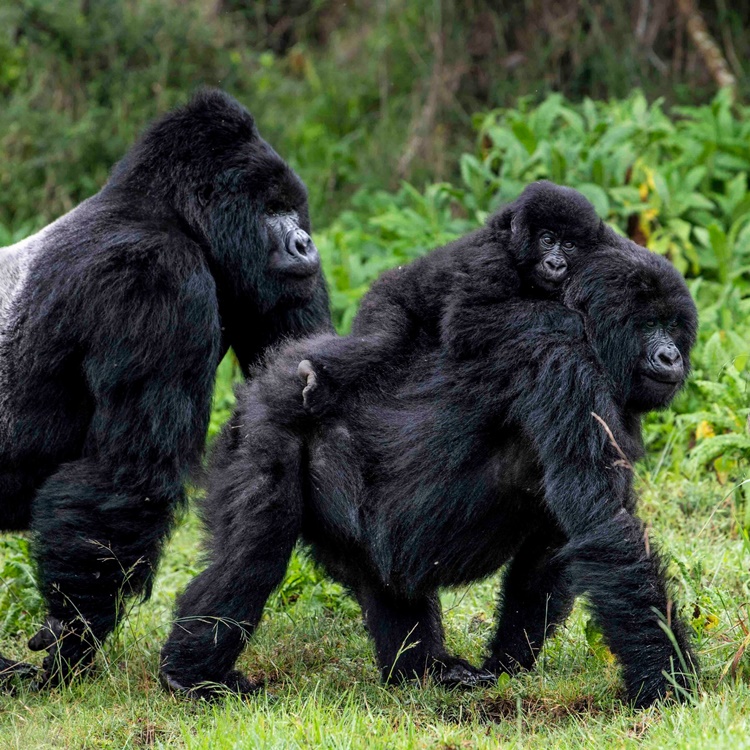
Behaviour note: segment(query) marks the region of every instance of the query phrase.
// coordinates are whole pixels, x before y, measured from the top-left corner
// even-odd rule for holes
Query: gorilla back
[[[94,647],[115,627],[120,595],[147,594],[160,550],[183,492],[183,481],[201,453],[207,427],[216,365],[232,346],[246,374],[269,343],[330,328],[327,295],[310,229],[305,185],[259,135],[250,114],[229,96],[208,90],[150,127],[115,169],[103,190],[42,231],[0,253],[0,528],[34,530],[33,549],[49,614],[47,624],[31,642],[32,648],[49,648],[45,677],[61,676],[70,664],[90,659]]]
[[[545,638],[567,618],[576,595],[587,593],[610,647],[622,663],[629,697],[642,706],[666,694],[670,685],[662,672],[681,672],[680,657],[690,667],[691,651],[667,592],[658,558],[644,541],[643,528],[634,514],[629,464],[640,453],[640,414],[666,405],[687,376],[696,323],[695,308],[681,277],[668,262],[630,243],[592,253],[565,293],[571,309],[550,301],[516,301],[497,311],[485,308],[484,329],[487,345],[475,358],[452,358],[447,350],[417,353],[406,368],[358,395],[344,395],[335,416],[311,420],[305,429],[294,428],[299,395],[280,404],[302,352],[316,349],[314,339],[292,344],[240,397],[238,410],[218,447],[206,511],[210,534],[210,567],[192,582],[178,604],[178,619],[163,652],[163,677],[171,689],[204,692],[203,682],[221,683],[239,691],[253,688],[233,667],[245,638],[257,624],[269,592],[281,581],[295,541],[302,536],[331,575],[348,585],[361,604],[384,680],[431,674],[442,683],[477,683],[498,673],[532,666]],[[482,670],[445,651],[438,588],[480,579],[508,564],[495,636]],[[681,656],[676,653],[655,612],[670,621]],[[620,449],[611,442],[599,419],[609,427]],[[687,685],[689,677],[677,673],[678,684]]]

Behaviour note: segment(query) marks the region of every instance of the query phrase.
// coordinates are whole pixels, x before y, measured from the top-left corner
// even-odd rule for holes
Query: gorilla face
[[[290,280],[297,279],[302,281],[316,275],[320,267],[320,262],[317,250],[309,234],[300,227],[299,218],[297,212],[266,215],[266,220],[268,239],[270,249],[269,258],[269,271],[288,277]]]
[[[674,315],[667,319],[661,319],[655,314],[651,317],[646,310],[646,319],[638,325],[637,330],[640,334],[641,345],[640,354],[634,369],[629,402],[638,411],[643,412],[666,407],[683,385],[688,374],[690,345],[686,340],[686,327],[679,317]]]
[[[684,384],[690,369],[690,351],[695,342],[697,330],[697,312],[682,275],[665,259],[626,239],[612,236],[612,246],[603,247],[590,255],[585,268],[577,279],[573,279],[566,293],[567,304],[586,315],[588,335],[620,392],[620,397],[627,408],[639,413],[665,408]]]
[[[550,229],[542,229],[535,233],[531,253],[534,260],[530,275],[530,279],[533,284],[546,292],[553,292],[558,289],[569,274],[571,266],[574,263],[579,246],[584,248],[593,241],[593,236],[586,230],[572,232],[556,226]]]
[[[233,191],[239,202],[246,201],[251,215],[257,215],[260,233],[264,239],[268,273],[296,288],[298,293],[301,288],[312,288],[308,282],[320,272],[320,259],[316,248],[310,236],[310,222],[306,188],[298,176],[281,158],[268,143],[259,136],[244,150],[240,168],[241,176]],[[223,188],[232,182],[230,173],[228,181],[226,173],[220,176],[219,181]]]
[[[592,204],[578,191],[546,181],[538,181],[526,187],[519,197],[490,219],[490,226],[510,232],[510,251],[516,262],[524,284],[547,295],[556,296],[560,291],[563,282],[574,274],[580,261],[585,263],[585,257],[589,250],[600,242],[603,225]]]
[[[220,268],[243,268],[243,272],[224,282],[229,286],[236,289],[238,296],[255,299],[261,309],[270,310],[278,305],[299,304],[312,298],[320,284],[320,257],[310,234],[310,223],[306,189],[299,178],[265,141],[258,137],[246,146],[245,158],[236,165],[219,173],[211,186],[200,223],[205,226],[212,254]],[[243,288],[236,288],[240,281]]]
[[[637,372],[644,380],[672,388],[680,384],[684,377],[685,373],[682,356],[671,335],[671,331],[677,324],[673,321],[665,324],[658,321],[650,320],[644,325],[643,342],[643,355]]]

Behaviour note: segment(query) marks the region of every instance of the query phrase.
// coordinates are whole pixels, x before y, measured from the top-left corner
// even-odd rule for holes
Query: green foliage
[[[220,364],[217,371],[212,410],[209,426],[208,435],[209,442],[217,435],[230,416],[235,404],[234,387],[241,379],[240,367],[234,355],[230,350]]]
[[[0,633],[9,634],[20,630],[27,632],[40,621],[43,607],[42,598],[37,588],[35,570],[29,556],[28,539],[16,536],[7,536],[0,539]]]
[[[591,199],[600,214],[619,230],[673,261],[688,277],[700,310],[701,330],[693,361],[694,379],[669,412],[648,417],[645,436],[648,448],[658,458],[658,466],[695,472],[709,466],[724,481],[741,476],[750,456],[747,420],[750,405],[750,205],[747,176],[750,171],[750,109],[734,106],[723,93],[707,106],[680,109],[670,117],[659,102],[649,105],[639,92],[624,101],[571,103],[554,93],[537,106],[523,99],[516,109],[502,109],[475,118],[479,133],[477,151],[460,157],[461,183],[428,185],[422,192],[405,183],[397,193],[362,191],[352,200],[352,206],[317,236],[331,288],[335,322],[341,331],[347,331],[361,296],[380,273],[478,226],[490,211],[517,196],[529,181],[545,178],[577,188]]]
[[[311,10],[293,19],[299,41],[276,55],[267,33],[276,17],[291,13],[277,2],[201,2],[197,0],[110,0],[68,3],[61,0],[20,0],[0,5],[0,224],[16,229],[31,222],[42,226],[95,192],[147,122],[184,101],[199,85],[220,86],[237,97],[252,110],[265,137],[292,162],[310,188],[312,213],[317,223],[330,221],[357,188],[389,186],[409,134],[409,119],[420,104],[420,79],[429,77],[432,48],[424,27],[435,19],[418,4],[402,0],[382,8],[364,2],[354,13],[340,12],[328,2],[294,2]],[[324,6],[329,18],[326,44],[303,38],[302,27],[313,22]],[[409,174],[426,174],[424,159],[416,159]],[[415,70],[414,56],[424,59]]]
[[[676,108],[669,117],[659,101],[649,105],[638,92],[625,101],[597,102],[587,99],[575,106],[556,94],[535,107],[525,100],[517,109],[496,111],[477,118],[482,139],[481,154],[463,156],[463,173],[472,175],[468,184],[475,197],[495,205],[515,195],[528,181],[544,178],[576,187],[590,198],[601,215],[654,250],[669,257],[683,272],[740,285],[749,291],[750,235],[750,196],[747,191],[747,174],[750,168],[750,109],[733,106],[727,94],[720,94],[709,106]]]
[[[333,611],[346,612],[352,615],[356,614],[357,607],[341,585],[324,576],[304,549],[299,548],[292,557],[283,583],[270,599],[269,606],[280,611],[290,611],[292,607],[319,614],[325,611]]]
[[[392,0],[388,2],[320,0],[213,0],[99,0],[16,0],[0,4],[0,223],[16,229],[30,221],[43,225],[93,193],[148,120],[184,101],[198,85],[219,85],[251,107],[263,132],[280,153],[287,154],[310,188],[313,215],[319,228],[333,220],[357,189],[398,188],[398,180],[459,179],[459,154],[471,144],[468,113],[503,105],[533,91],[523,108],[527,109],[554,87],[573,96],[620,96],[642,84],[650,98],[664,92],[671,100],[704,101],[712,84],[702,67],[674,60],[674,77],[664,78],[644,55],[657,49],[663,59],[684,46],[671,38],[674,23],[664,23],[656,48],[634,42],[632,13],[616,4],[605,10],[598,3],[564,0],[570,10],[538,8],[536,3],[520,3],[501,8],[488,0],[467,3],[454,0]],[[724,41],[733,40],[739,60],[747,49],[746,14],[740,6],[708,20]],[[548,139],[542,122],[558,105],[551,105],[531,124],[521,109],[513,124],[513,135],[526,150]],[[629,142],[628,112],[609,137],[612,141]],[[559,174],[572,162],[559,146],[550,152]],[[727,146],[741,144],[742,133],[720,132]],[[647,120],[652,114],[645,105],[635,114]],[[694,129],[714,127],[709,116]],[[568,19],[563,25],[553,19],[559,11]],[[591,179],[592,197],[603,198]],[[634,138],[629,147],[638,154],[639,144]]]

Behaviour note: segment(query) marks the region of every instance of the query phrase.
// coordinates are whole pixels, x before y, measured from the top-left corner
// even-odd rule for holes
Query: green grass
[[[96,676],[44,694],[21,693],[0,697],[0,747],[5,748],[248,748],[481,748],[704,747],[713,749],[750,747],[750,663],[744,654],[731,666],[746,635],[750,549],[738,528],[728,488],[709,478],[696,482],[662,476],[651,482],[647,466],[640,466],[642,514],[652,526],[651,535],[671,559],[669,570],[685,616],[693,621],[703,672],[695,705],[665,705],[638,712],[622,704],[618,670],[607,651],[587,644],[585,606],[579,603],[567,627],[549,643],[537,669],[489,689],[453,692],[432,686],[385,688],[379,683],[372,650],[355,605],[338,586],[328,581],[302,556],[296,556],[284,585],[270,600],[262,624],[240,663],[249,674],[267,680],[267,692],[245,700],[231,698],[217,704],[187,702],[165,694],[157,681],[158,652],[168,628],[174,597],[194,573],[200,533],[194,515],[186,517],[171,541],[151,601],[133,609],[116,638],[108,642],[98,660]],[[447,640],[451,649],[477,662],[491,631],[496,578],[443,595]],[[0,643],[2,653],[26,659],[25,641],[34,630],[36,619],[21,616],[18,632]],[[18,552],[9,542],[0,557],[3,563]]]

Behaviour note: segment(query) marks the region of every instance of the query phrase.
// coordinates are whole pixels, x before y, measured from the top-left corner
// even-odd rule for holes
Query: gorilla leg
[[[255,449],[242,447],[235,450],[235,461],[212,475],[213,484],[207,499],[206,513],[212,536],[211,562],[208,568],[193,580],[178,601],[175,624],[162,651],[162,679],[168,688],[198,697],[207,697],[216,691],[217,684],[236,692],[249,692],[258,688],[232,667],[260,619],[270,593],[281,583],[302,525],[302,498],[299,483],[301,453],[298,441],[285,439],[284,433],[269,426],[255,434],[256,440],[250,440]],[[244,414],[242,430],[252,430],[250,414]]]
[[[524,544],[510,563],[504,578],[500,600],[497,630],[490,644],[489,653],[483,667],[497,674],[504,672],[511,674],[533,667],[546,638],[552,635],[558,626],[564,623],[571,611],[574,601],[569,572],[565,563],[555,557],[560,548],[560,539],[535,533]]]
[[[666,671],[684,691],[691,691],[697,664],[683,626],[676,614],[676,608],[667,590],[662,563],[646,541],[644,528],[639,520],[623,509],[614,519],[574,538],[560,554],[569,564],[575,594],[587,593],[597,622],[602,630],[607,644],[623,666],[623,676],[630,698],[636,707],[647,706],[665,695],[671,686],[663,676]],[[666,634],[665,628],[671,631],[671,637]]]
[[[493,679],[493,674],[477,669],[464,660],[449,655],[445,649],[440,604],[437,594],[409,599],[394,596],[382,590],[370,587],[360,589],[355,592],[363,612],[366,626],[375,644],[378,665],[384,682],[399,682],[411,679],[421,679],[430,674],[438,683],[448,686],[473,686]]]
[[[34,536],[34,554],[39,567],[41,588],[47,603],[48,615],[46,624],[28,644],[34,650],[50,649],[44,661],[45,678],[53,682],[64,679],[72,668],[90,665],[96,649],[112,630],[123,613],[128,597],[140,595],[147,598],[164,541],[172,524],[174,510],[182,495],[181,482],[174,476],[171,482],[165,481],[168,475],[151,476],[148,483],[138,469],[111,466],[92,459],[83,459],[63,466],[39,489],[32,524]]]
[[[153,289],[122,278],[122,287],[114,287],[125,299],[114,298],[94,329],[82,370],[93,407],[79,460],[61,464],[40,488],[35,499],[32,521],[34,555],[38,564],[41,590],[49,608],[47,624],[28,645],[35,650],[47,649],[46,678],[53,681],[64,678],[71,667],[91,663],[96,648],[118,623],[126,597],[148,597],[162,547],[174,520],[174,512],[184,497],[183,485],[200,456],[209,419],[215,369],[219,356],[218,320],[210,304],[212,287],[191,277],[173,294],[156,273],[146,276]]]
[[[673,674],[680,685],[688,689],[696,663],[668,593],[662,567],[647,543],[641,522],[629,512],[633,507],[631,470],[594,416],[598,416],[611,430],[620,445],[627,444],[619,413],[607,391],[584,371],[577,373],[576,359],[557,360],[557,378],[548,377],[546,387],[556,394],[552,405],[531,389],[514,404],[537,445],[544,470],[544,486],[547,505],[563,533],[570,540],[560,553],[559,562],[568,566],[573,594],[587,593],[608,645],[621,663],[629,698],[638,706],[646,706],[669,693],[670,683],[663,674]],[[673,633],[665,634],[660,618],[664,618]]]
[[[680,687],[689,690],[697,664],[667,588],[663,567],[647,541],[642,523],[629,512],[632,507],[630,470],[618,467],[618,459],[606,445],[595,450],[596,432],[592,429],[589,438],[569,436],[571,456],[556,448],[555,453],[547,453],[545,480],[548,504],[570,541],[560,552],[557,562],[568,567],[572,590],[575,595],[587,594],[608,646],[621,663],[628,696],[636,706],[646,706],[667,695],[672,685],[664,674],[673,675]],[[616,424],[615,416],[610,414],[609,426]],[[672,633],[665,633],[664,624]]]

